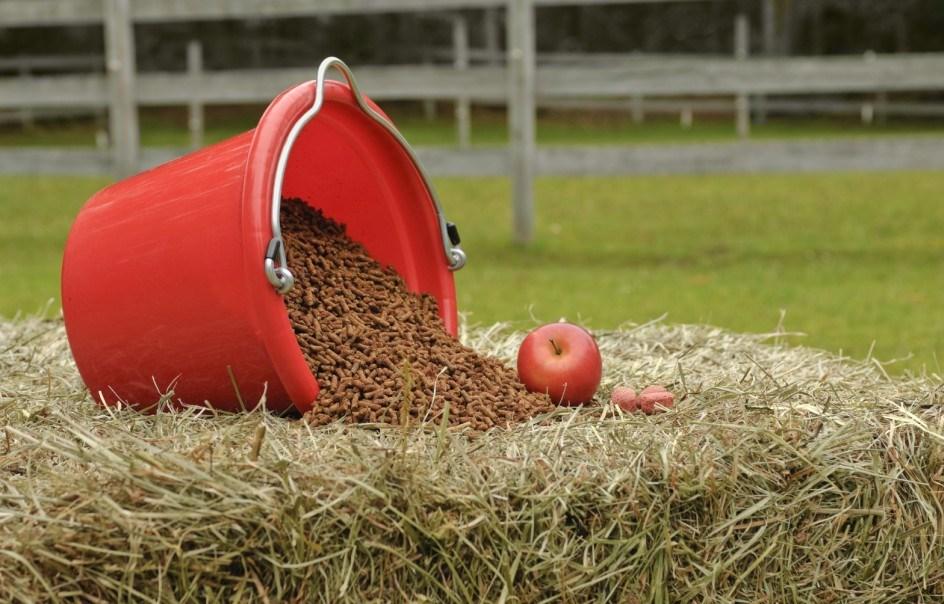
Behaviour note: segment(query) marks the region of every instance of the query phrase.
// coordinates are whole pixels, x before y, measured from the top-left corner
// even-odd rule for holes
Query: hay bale
[[[560,412],[542,421],[476,436],[435,426],[377,429],[334,425],[320,429],[260,412],[228,416],[193,409],[150,416],[98,407],[83,393],[59,322],[29,320],[0,324],[0,509],[0,583],[8,600],[48,599],[262,601],[566,601],[932,602],[944,597],[944,391],[940,376],[889,377],[877,362],[855,362],[820,351],[779,345],[780,334],[742,335],[706,327],[652,324],[599,334],[605,361],[604,393],[617,384],[667,383],[683,395],[676,408],[663,414],[623,416],[605,407]],[[510,358],[522,336],[497,326],[464,334],[472,346]]]

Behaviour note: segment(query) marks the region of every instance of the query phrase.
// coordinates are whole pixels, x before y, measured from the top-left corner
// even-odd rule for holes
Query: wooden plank
[[[692,59],[717,58],[724,58],[728,55],[719,55],[699,53],[641,53],[636,51],[628,53],[588,52],[542,52],[537,55],[537,62],[538,66],[559,64],[568,65],[579,65],[625,63],[638,64],[644,62],[685,61]],[[470,57],[473,61],[494,64],[504,62],[505,56],[496,38],[494,48],[499,50],[489,50],[489,47],[470,49]],[[446,60],[451,58],[453,51],[451,47],[432,48],[431,53],[434,58]],[[487,46],[490,34],[483,24],[483,37]]]
[[[600,176],[663,174],[737,173],[790,173],[846,171],[851,172],[866,172],[908,170],[944,170],[944,138],[885,137],[871,139],[764,141],[723,143],[644,145],[634,146],[539,147],[536,154],[536,174],[545,175]],[[510,158],[505,149],[480,149],[464,151],[452,149],[421,149],[418,154],[430,173],[439,176],[470,176],[508,175]]]
[[[104,64],[104,59],[98,55],[23,55],[8,57],[0,57],[0,70],[9,70],[13,71],[25,69],[31,72],[51,69],[60,70],[91,70],[100,69]]]
[[[752,58],[741,62],[730,59],[667,61],[660,64],[573,66],[538,66],[535,86],[539,98],[568,99],[630,98],[634,95],[653,96],[711,96],[766,93],[790,95],[912,90],[917,91],[944,91],[944,54],[899,57],[795,59]],[[378,100],[469,97],[472,102],[503,103],[507,97],[507,72],[500,66],[472,66],[460,72],[449,66],[400,66],[357,66],[353,69],[366,93]],[[0,108],[15,108],[28,104],[34,107],[102,106],[108,102],[107,80],[99,74],[81,75],[33,76],[28,80],[0,77]],[[200,92],[206,103],[267,102],[290,85],[313,79],[314,69],[240,70],[205,72],[199,77]],[[188,105],[190,98],[191,76],[183,72],[139,74],[137,80],[140,105]]]
[[[192,97],[191,88],[195,86],[206,104],[248,103],[266,103],[289,86],[314,79],[315,69],[290,69],[206,71],[195,77],[185,72],[151,72],[137,75],[138,99],[140,106],[188,105]],[[474,66],[460,73],[450,66],[409,66],[371,67],[354,68],[359,84],[366,93],[376,100],[467,97],[474,102],[504,102],[507,94],[505,69],[498,67]],[[109,94],[106,76],[91,74],[87,75],[37,76],[22,81],[18,78],[0,78],[0,108],[18,107],[28,103],[38,107],[102,106],[108,103]]]
[[[547,66],[538,68],[537,90],[544,97],[586,97],[646,95],[713,95],[743,92],[749,94],[822,94],[840,92],[905,91],[944,90],[944,63],[940,54],[929,55],[878,56],[873,59],[854,57],[788,58],[753,58],[743,61],[731,59],[693,59],[634,65],[629,61],[615,65],[571,66]]]
[[[139,131],[135,85],[136,60],[133,27],[131,16],[130,0],[104,0],[105,18],[105,40],[109,89],[109,130],[115,170],[119,177],[126,176],[137,171],[139,147]]]
[[[469,68],[469,52],[468,27],[467,20],[463,14],[457,14],[453,21],[454,66],[457,71],[463,71]],[[471,126],[471,111],[469,97],[463,94],[455,98],[455,113],[457,133],[457,143],[459,148],[466,148],[470,146]]]
[[[618,65],[641,66],[647,64],[654,66],[670,63],[686,64],[693,60],[729,59],[730,55],[696,53],[644,53],[635,51],[627,53],[593,52],[543,52],[537,55],[538,67],[559,65],[564,66],[592,66],[596,65],[611,66]]]
[[[103,0],[3,0],[0,4],[0,26],[7,27],[46,25],[73,25],[101,23],[104,17],[103,6]]]
[[[690,60],[652,64],[580,67],[549,66],[537,68],[536,88],[540,97],[566,98],[645,95],[696,95],[700,96],[733,94],[743,90],[748,93],[799,94],[909,90],[944,90],[944,58],[943,54],[912,57],[877,57],[869,61],[858,57],[811,59],[776,59],[754,58],[742,61],[732,59]],[[460,72],[448,66],[355,66],[354,71],[366,92],[377,99],[446,98],[467,95],[474,101],[497,101],[505,99],[505,75],[503,67],[474,66]],[[272,94],[291,84],[311,79],[315,73],[310,69],[281,69],[277,70],[247,70],[206,73],[202,84],[209,94],[225,99],[259,98],[261,91]],[[155,88],[181,83],[171,81],[180,74],[148,74],[141,79],[155,82],[149,98],[166,100],[175,95],[173,91],[163,92]]]
[[[360,66],[353,68],[359,84],[371,97],[379,100],[392,99],[406,99],[427,97],[438,98],[453,98],[463,95],[473,101],[504,101],[507,93],[505,85],[505,69],[500,67],[474,66],[460,72],[449,66],[438,66],[432,65],[419,67],[403,66]],[[307,79],[311,79],[313,73],[309,72]]]
[[[600,176],[663,174],[851,172],[872,172],[906,170],[944,170],[944,138],[883,137],[870,139],[763,141],[691,144],[662,144],[633,146],[539,147],[536,154],[536,174],[543,175]],[[504,149],[484,149],[465,151],[450,149],[422,149],[419,154],[430,173],[440,176],[474,176],[507,175],[509,171],[509,155]]]
[[[135,22],[157,22],[259,18],[284,18],[313,15],[426,11],[448,11],[460,9],[477,9],[504,6],[508,0],[268,0],[176,0],[141,1],[133,3],[133,18]],[[104,17],[101,0],[3,0],[0,4],[0,27],[101,23]],[[543,5],[641,4],[662,3],[697,2],[705,0],[526,0]]]
[[[434,147],[420,147],[414,149],[425,170],[430,174],[437,176],[477,177],[490,176],[508,176],[510,172],[510,152],[504,148],[473,148],[462,150],[452,148]]]
[[[478,8],[501,5],[505,0],[292,0],[218,0],[199,2],[192,0],[161,0],[161,2],[142,2],[136,10],[136,21],[196,20],[213,19],[293,17],[310,15],[442,11]]]
[[[508,112],[510,163],[511,168],[514,240],[522,245],[533,240],[534,222],[533,199],[533,182],[535,166],[536,103],[535,84],[536,61],[535,34],[535,10],[531,0],[509,0],[507,11],[508,67]]]
[[[633,115],[639,108],[644,112],[667,114],[678,113],[687,107],[698,113],[733,113],[736,109],[734,100],[718,99],[674,99],[658,98],[642,99],[639,105],[631,99],[596,99],[588,98],[548,99],[539,97],[538,102],[539,107],[569,110],[596,110],[624,112]],[[770,112],[788,114],[858,115],[861,111],[862,102],[827,99],[814,99],[797,97],[770,99],[765,101]],[[944,117],[944,104],[935,102],[897,102],[889,101],[885,109],[889,116]]]
[[[31,148],[23,147],[20,148],[0,149],[0,174],[49,174],[80,175],[91,174],[108,175],[112,174],[112,159],[109,153],[92,149]]]
[[[255,0],[159,0],[134,2],[133,18],[137,22],[154,22],[262,18],[285,18],[314,15],[442,10],[502,5],[505,0],[316,0],[269,0],[262,2]],[[103,19],[102,0],[3,0],[0,4],[0,26],[15,26],[82,24],[100,23]]]
[[[678,174],[693,173],[770,173],[919,170],[944,170],[944,138],[883,138],[868,139],[854,138],[839,140],[814,140],[656,145],[621,147],[541,148],[538,153],[538,170],[539,174],[574,175]]]
[[[34,107],[55,107],[66,108],[89,107],[100,107],[108,104],[108,80],[103,74],[86,75],[32,76],[28,79],[10,78],[0,78],[0,108],[12,108],[29,104]]]
[[[733,114],[735,107],[734,99],[684,99],[646,98],[639,96],[623,99],[567,98],[563,99],[549,98],[538,98],[538,106],[544,108],[578,111],[606,111],[628,113],[634,122],[643,121],[648,113],[669,114],[678,114],[687,108],[697,113],[716,113]]]
[[[770,109],[779,113],[789,113],[793,114],[804,113],[810,113],[834,115],[854,115],[861,112],[862,103],[853,101],[806,99],[780,99],[767,101]],[[944,117],[944,104],[937,102],[889,102],[884,109],[888,115],[916,117]]]
[[[114,175],[113,160],[110,152],[91,148],[27,148],[0,149],[0,174],[105,175],[110,176]],[[170,161],[185,154],[185,149],[144,149],[140,155],[140,169],[146,169]]]
[[[33,119],[39,121],[46,119],[58,119],[66,117],[73,118],[85,118],[96,115],[98,109],[94,108],[53,108],[31,109]],[[0,124],[5,124],[20,123],[22,119],[20,111],[0,111]]]
[[[14,78],[0,78],[0,109],[15,109],[25,104],[31,105],[37,118],[58,116],[91,115],[96,108],[107,105],[107,82],[103,76],[59,76],[43,78],[33,77],[19,85]],[[714,113],[733,114],[736,105],[733,100],[706,98],[700,99],[644,98],[640,95],[639,99],[576,97],[559,98],[538,96],[538,106],[556,109],[622,111],[630,113],[641,110],[640,118],[647,113],[677,114],[688,107],[696,113]],[[224,90],[210,89],[203,75],[195,86],[207,104],[237,102],[266,103],[283,89],[310,77],[310,70],[293,70],[284,76],[275,78],[271,87],[263,84],[251,73],[225,72],[226,76],[217,80],[225,86]],[[137,79],[139,106],[186,106],[193,97],[182,74],[138,74]],[[768,112],[788,114],[860,115],[862,101],[792,97],[766,100]],[[889,100],[885,110],[888,116],[944,117],[944,104],[933,102],[910,102]],[[501,78],[489,95],[479,95],[478,99],[485,102],[504,103],[506,91],[503,72],[495,72],[495,77]],[[408,94],[402,90],[375,90],[365,87],[370,95],[380,101],[408,97],[391,95]],[[449,96],[442,91],[433,91],[437,97]]]
[[[539,147],[536,154],[536,172],[541,175],[605,176],[644,174],[846,172],[913,170],[944,170],[944,139],[933,137],[884,137],[868,139],[763,141],[691,144],[662,144],[631,146]],[[67,174],[111,174],[109,154],[93,149],[15,148],[0,150],[0,173]],[[429,173],[438,176],[463,176],[472,177],[510,174],[510,154],[501,148],[476,148],[465,150],[437,147],[416,148],[418,157]],[[143,149],[140,166],[147,168],[168,161],[185,153],[184,149]]]

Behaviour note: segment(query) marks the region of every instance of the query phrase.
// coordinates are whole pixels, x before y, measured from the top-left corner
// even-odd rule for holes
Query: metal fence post
[[[203,68],[203,62],[202,43],[197,40],[191,40],[187,46],[187,68],[191,81],[191,98],[188,109],[188,127],[190,134],[190,145],[192,149],[197,149],[203,146],[203,142],[205,125],[203,104],[200,91],[200,80]]]
[[[464,15],[458,14],[453,18],[453,40],[454,66],[457,71],[465,71],[469,66],[469,49],[467,20]],[[470,144],[470,118],[470,101],[468,96],[460,96],[455,99],[455,113],[457,132],[457,140],[459,148],[467,148]]]
[[[510,144],[514,239],[519,243],[526,243],[532,240],[534,228],[533,203],[533,184],[535,157],[535,68],[536,58],[534,21],[535,17],[533,0],[509,0],[507,7],[508,66],[509,86],[508,113]]]
[[[136,69],[133,24],[131,16],[131,0],[103,0],[106,56],[106,64],[109,86],[109,121],[113,163],[117,176],[122,177],[134,173],[138,166],[140,140],[135,91],[135,73]]]
[[[749,41],[749,24],[747,16],[743,14],[738,14],[735,21],[735,56],[737,60],[742,61],[746,60],[748,55]],[[739,138],[744,139],[748,138],[750,133],[750,108],[748,95],[742,92],[738,92],[736,99],[736,118],[737,134]]]

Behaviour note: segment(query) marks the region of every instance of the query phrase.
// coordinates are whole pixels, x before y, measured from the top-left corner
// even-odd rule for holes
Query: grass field
[[[573,178],[541,179],[537,185],[537,242],[525,250],[510,243],[509,185],[502,179],[442,179],[437,183],[451,219],[459,223],[471,262],[457,277],[461,307],[473,322],[515,321],[523,328],[533,319],[552,320],[564,316],[601,328],[668,315],[669,321],[710,323],[741,331],[766,331],[776,326],[784,310],[786,329],[810,334],[795,341],[864,358],[873,346],[878,359],[913,356],[892,366],[891,370],[927,368],[938,372],[944,348],[944,319],[939,302],[944,262],[943,206],[944,174],[926,173],[875,174]],[[0,192],[0,314],[10,316],[19,310],[33,312],[58,295],[58,271],[62,246],[69,224],[85,199],[108,181],[93,178],[1,177]]]

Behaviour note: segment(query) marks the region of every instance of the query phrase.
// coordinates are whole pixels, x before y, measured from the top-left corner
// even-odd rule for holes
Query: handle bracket
[[[270,283],[275,287],[279,294],[283,295],[292,289],[294,285],[294,276],[287,267],[287,260],[284,240],[280,236],[270,240],[266,252],[264,266],[265,272]]]

